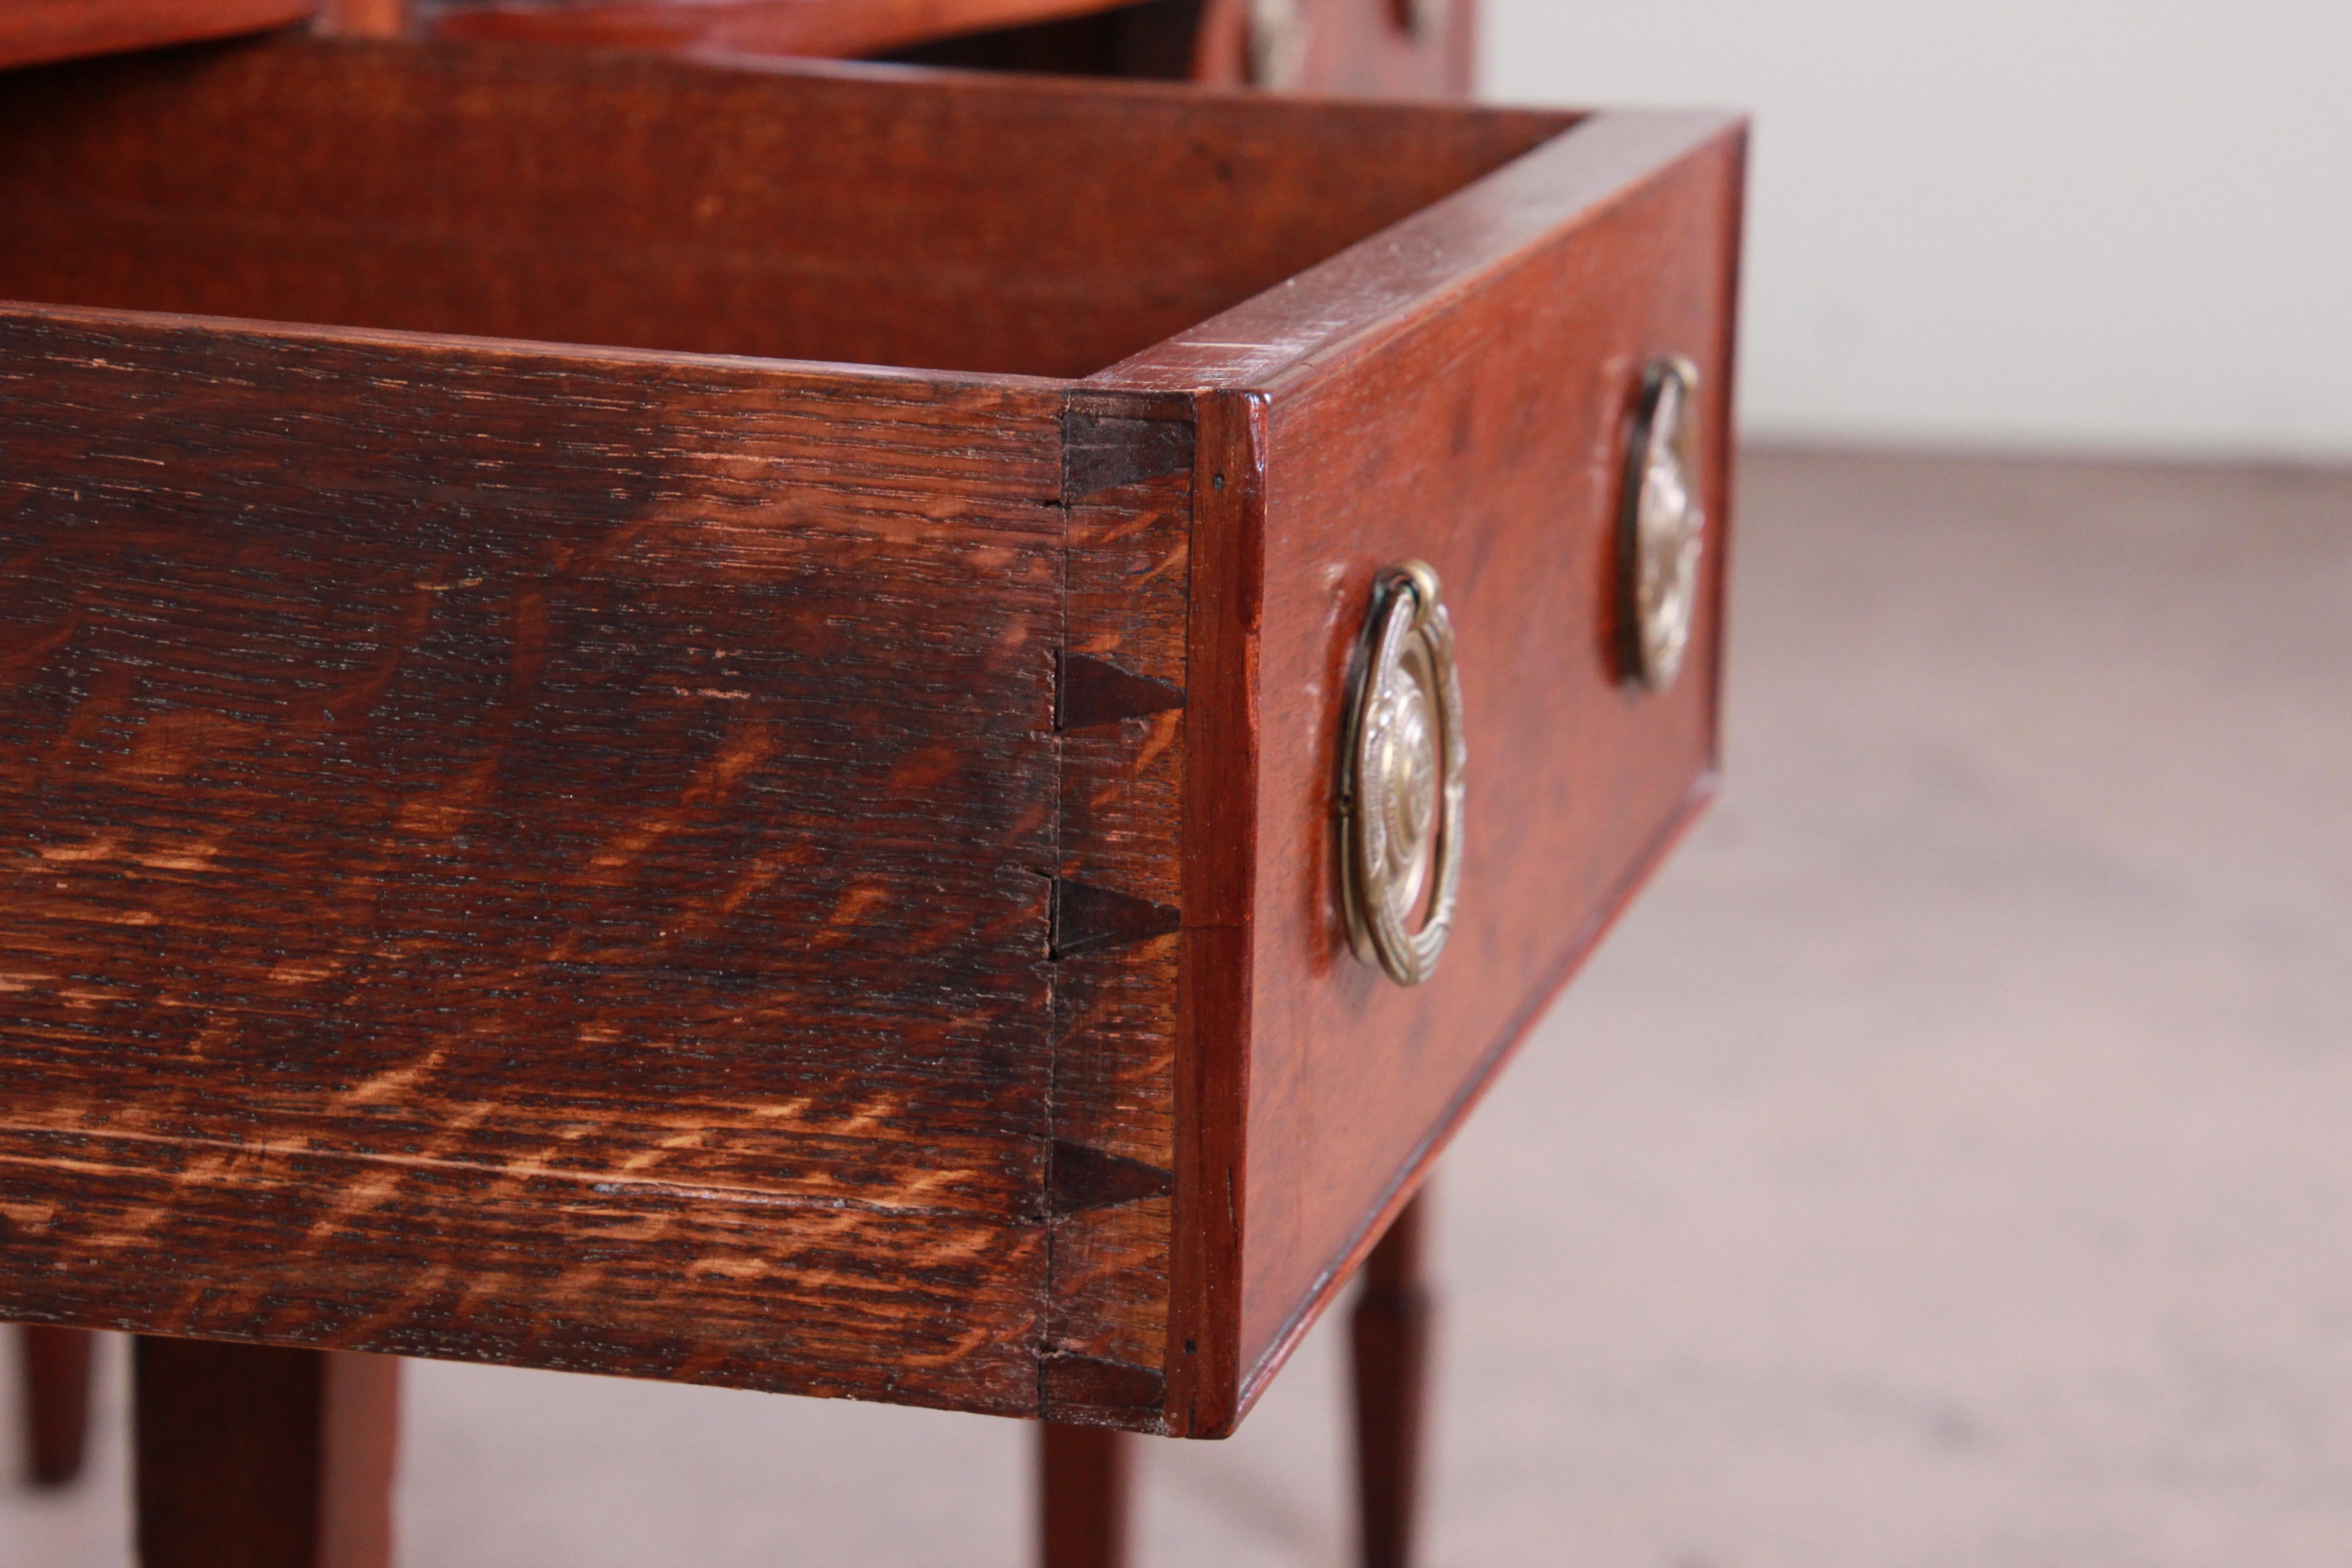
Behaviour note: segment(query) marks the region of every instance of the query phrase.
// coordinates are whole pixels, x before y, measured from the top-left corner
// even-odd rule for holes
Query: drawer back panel
[[[1191,99],[1171,91],[952,77],[919,94],[879,68],[738,68],[535,47],[285,40],[51,68],[13,76],[0,103],[0,299],[717,353],[1054,375],[1086,374],[1256,293],[1519,154],[1568,121],[1564,116]]]

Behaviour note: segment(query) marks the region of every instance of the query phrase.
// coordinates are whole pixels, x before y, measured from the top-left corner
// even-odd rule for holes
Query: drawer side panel
[[[9,309],[0,325],[0,1022],[1,1316],[662,1375],[1024,1413],[1034,1410],[1052,1072],[1047,941],[1057,785],[1052,705],[1061,596],[1059,391],[1038,386]]]

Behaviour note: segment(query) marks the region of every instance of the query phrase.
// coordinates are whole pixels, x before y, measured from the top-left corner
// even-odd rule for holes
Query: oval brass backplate
[[[1376,583],[1371,610],[1359,650],[1347,710],[1340,785],[1342,900],[1351,946],[1360,959],[1378,965],[1401,985],[1420,984],[1433,973],[1454,921],[1460,879],[1466,751],[1452,629],[1434,570],[1418,561],[1385,568]]]
[[[1621,625],[1625,628],[1625,658],[1630,678],[1650,690],[1664,690],[1674,683],[1685,658],[1695,619],[1706,520],[1699,491],[1696,396],[1700,374],[1689,359],[1670,355],[1648,366],[1632,429],[1620,523]]]

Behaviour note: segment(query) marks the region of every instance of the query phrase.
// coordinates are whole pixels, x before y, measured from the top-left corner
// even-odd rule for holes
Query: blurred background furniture
[[[913,63],[1195,81],[1201,84],[1390,97],[1459,96],[1470,89],[1476,0],[425,0],[409,19],[381,19],[423,37],[520,39],[641,48],[706,49],[819,58],[900,59]]]

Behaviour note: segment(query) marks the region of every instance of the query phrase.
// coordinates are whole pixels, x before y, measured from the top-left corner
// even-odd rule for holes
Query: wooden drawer
[[[1742,128],[1725,117],[1357,106],[846,68],[715,66],[530,48],[273,40],[22,71],[1,108],[0,356],[0,1317],[722,1383],[1216,1436],[1231,1426],[1530,1023],[1705,796],[1712,769]],[[1469,763],[1458,920],[1433,978],[1408,989],[1349,952],[1333,817],[1350,665],[1381,570],[1407,557],[1435,566],[1456,637]],[[1628,682],[1622,641],[1620,497],[1645,366],[1683,354],[1704,377],[1696,459],[1713,524],[1688,668],[1663,692]]]

